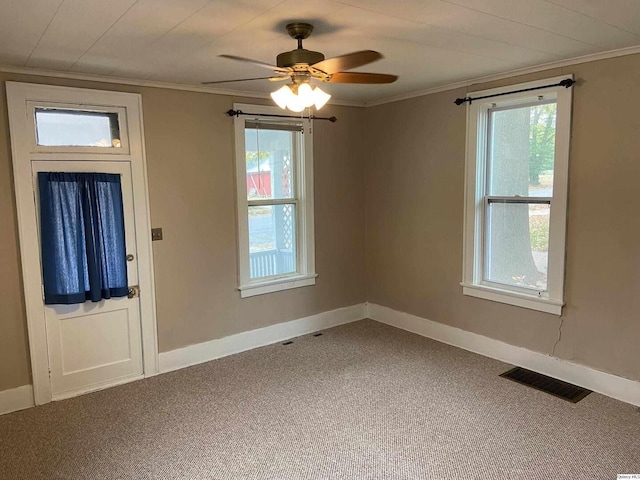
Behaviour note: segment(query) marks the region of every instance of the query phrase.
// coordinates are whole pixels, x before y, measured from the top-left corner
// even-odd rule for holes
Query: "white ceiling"
[[[374,102],[452,83],[560,60],[640,45],[640,0],[202,0],[0,0],[0,64],[66,72],[195,85],[203,81],[269,76],[268,70],[217,57],[222,53],[248,57],[274,64],[277,53],[295,48],[296,44],[285,32],[284,25],[290,21],[305,21],[316,25],[312,36],[304,42],[305,48],[322,52],[328,57],[364,49],[377,50],[386,57],[382,60],[357,70],[400,75],[399,81],[389,85],[325,85],[336,99],[361,103]],[[219,85],[226,90],[265,93],[276,89],[267,80]]]

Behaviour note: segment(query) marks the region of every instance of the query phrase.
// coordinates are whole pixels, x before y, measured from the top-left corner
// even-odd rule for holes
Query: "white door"
[[[37,172],[94,172],[120,175],[123,202],[127,259],[127,277],[134,294],[131,298],[124,297],[105,299],[95,303],[90,301],[72,305],[45,305],[45,318],[51,390],[53,398],[58,399],[139,378],[143,375],[139,298],[137,294],[138,276],[132,181],[130,162],[44,161],[33,160],[32,165],[34,192],[38,197]],[[38,212],[38,226],[40,223],[40,212]]]
[[[157,343],[149,210],[143,138],[140,95],[134,94],[11,82],[6,82],[25,296],[35,403],[41,404],[122,383],[158,373]],[[124,214],[128,282],[130,287],[139,286],[132,298],[125,297],[105,299],[94,303],[90,301],[73,305],[44,305],[43,294],[38,187],[38,172],[76,172],[120,174]]]

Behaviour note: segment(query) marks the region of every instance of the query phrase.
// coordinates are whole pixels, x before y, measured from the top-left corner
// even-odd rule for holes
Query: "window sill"
[[[539,311],[556,315],[561,315],[564,302],[544,298],[540,298],[525,294],[507,291],[480,285],[461,283],[463,290],[463,294],[483,299],[512,305],[520,307]]]
[[[271,293],[279,291],[314,285],[317,274],[307,274],[303,275],[290,276],[282,278],[272,279],[253,284],[243,285],[239,287],[241,299],[253,296]]]

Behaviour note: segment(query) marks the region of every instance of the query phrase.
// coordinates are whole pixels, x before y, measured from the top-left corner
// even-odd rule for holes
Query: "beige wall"
[[[250,103],[250,99],[172,90],[86,82],[0,73],[0,278],[0,391],[31,383],[24,303],[22,289],[4,80],[12,80],[142,93],[152,226],[163,227],[164,240],[153,243],[156,285],[159,346],[161,352],[365,301],[364,210],[363,143],[363,109],[343,107],[326,108],[322,114],[338,116],[338,123],[316,121],[314,143],[315,206],[317,282],[315,286],[241,299],[238,292],[236,230],[233,158],[233,121],[223,113],[236,101]]]
[[[560,317],[461,295],[465,142],[465,108],[452,104],[454,98],[466,95],[466,88],[367,109],[367,137],[376,140],[370,146],[367,164],[366,240],[367,244],[368,301],[380,304],[536,351],[550,354],[559,336]],[[635,380],[640,380],[640,279],[640,197],[637,190],[640,177],[640,54],[578,65],[476,86],[471,91],[570,73],[578,80],[574,93],[570,170],[566,278],[566,305],[563,316],[562,337],[556,349],[556,356]]]
[[[339,116],[338,124],[317,122],[315,134],[316,259],[319,276],[315,286],[240,300],[237,290],[237,265],[231,120],[222,114],[239,98],[170,90],[0,74],[0,282],[0,391],[30,383],[28,348],[20,271],[4,80],[39,82],[142,93],[143,101],[152,223],[164,229],[164,241],[154,243],[160,352],[356,303],[370,301],[541,352],[551,353],[559,333],[559,317],[465,296],[461,294],[465,111],[451,102],[468,91],[460,89],[367,109],[331,107],[322,114]],[[573,72],[579,84],[575,87],[567,246],[566,305],[563,318],[562,338],[555,351],[559,357],[640,381],[640,334],[638,280],[640,268],[640,197],[636,194],[640,173],[640,118],[636,112],[640,95],[640,55],[588,63],[478,86],[470,91]]]

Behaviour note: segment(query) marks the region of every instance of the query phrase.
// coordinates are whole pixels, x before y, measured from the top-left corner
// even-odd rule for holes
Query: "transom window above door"
[[[126,109],[118,106],[92,105],[82,105],[82,109],[75,105],[52,102],[27,101],[27,107],[30,130],[35,133],[30,140],[30,152],[35,153],[89,153],[113,155],[125,155],[130,153]]]
[[[117,148],[121,148],[120,132],[118,114],[114,112],[98,112],[51,108],[35,107],[35,119],[37,146],[59,146]]]

